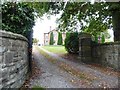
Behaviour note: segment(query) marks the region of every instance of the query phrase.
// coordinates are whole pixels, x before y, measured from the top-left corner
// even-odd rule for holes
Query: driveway
[[[40,47],[38,48],[40,49],[34,47],[33,50],[33,55],[35,62],[37,65],[41,70],[41,75],[36,77],[36,78],[30,81],[30,87],[37,86],[48,88],[117,88],[118,86],[118,76],[114,75],[109,75],[97,70],[98,69],[88,67],[88,66],[82,63],[78,63],[72,62],[68,60],[62,58]],[[51,60],[40,52],[39,49],[45,52],[47,54],[52,58],[50,59],[55,59],[56,61],[55,63],[51,62]]]

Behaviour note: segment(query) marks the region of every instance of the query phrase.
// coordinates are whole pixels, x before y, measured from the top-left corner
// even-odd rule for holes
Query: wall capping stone
[[[117,42],[112,42],[100,43],[94,43],[92,44],[98,46],[109,45],[118,45],[119,44],[120,46],[120,41],[115,41]]]
[[[5,38],[9,38],[17,40],[23,40],[28,42],[28,39],[25,37],[19,34],[11,33],[13,32],[8,32],[4,30],[0,30],[0,37]]]

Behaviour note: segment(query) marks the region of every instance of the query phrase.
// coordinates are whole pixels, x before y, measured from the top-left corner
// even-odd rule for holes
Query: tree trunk
[[[120,41],[120,11],[116,11],[118,10],[112,12],[112,20],[114,33],[114,41]]]

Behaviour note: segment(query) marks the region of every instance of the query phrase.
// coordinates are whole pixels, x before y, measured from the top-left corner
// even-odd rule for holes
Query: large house
[[[51,32],[45,33],[44,34],[44,45],[49,45],[50,41],[50,35],[52,31],[53,33],[54,45],[57,45],[58,39],[58,31],[54,29],[54,30],[49,31]],[[62,33],[62,37],[63,41],[62,39],[63,43],[64,45],[64,41],[66,37],[66,33]]]

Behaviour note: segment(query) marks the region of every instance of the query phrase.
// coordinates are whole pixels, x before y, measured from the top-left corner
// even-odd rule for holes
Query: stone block
[[[15,46],[11,46],[10,48],[9,46],[9,50],[15,52],[20,50],[17,49],[19,48]]]
[[[17,74],[19,72],[19,68],[17,68],[13,69],[13,70],[9,72],[9,75]]]
[[[18,57],[18,52],[20,51],[14,51],[14,57]]]
[[[91,39],[89,38],[85,38],[81,40],[81,45],[91,45]]]
[[[90,58],[92,57],[81,57],[81,61],[85,62],[86,63],[90,63],[92,59]]]
[[[6,47],[2,46],[0,46],[0,53],[4,53],[7,52],[8,49]]]
[[[11,87],[9,86],[11,85],[9,85],[5,83],[6,84],[1,84],[3,85],[2,89],[5,90],[6,90]]]
[[[14,63],[18,61],[19,59],[16,57],[14,57],[12,61]]]
[[[84,51],[91,50],[91,46],[82,46],[82,51]]]
[[[4,56],[0,55],[0,63],[3,63],[3,57]]]
[[[6,52],[4,55],[5,64],[13,63],[12,62],[14,53],[12,52]]]
[[[87,56],[91,57],[92,55],[91,56],[91,51],[89,50],[87,51],[82,51],[81,55],[85,57],[86,56],[87,58]]]
[[[7,83],[9,80],[9,78],[3,78],[2,81],[3,85]]]
[[[5,69],[2,69],[2,78],[7,78],[9,75],[9,71],[6,67]]]
[[[11,80],[15,78],[16,76],[16,74],[11,74],[13,75],[9,75],[9,80]]]
[[[10,43],[9,39],[5,38],[2,38],[2,46],[9,47],[7,46],[11,46],[11,41]]]

